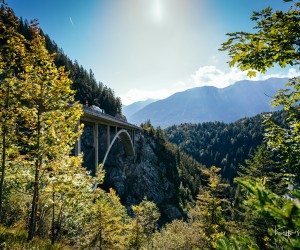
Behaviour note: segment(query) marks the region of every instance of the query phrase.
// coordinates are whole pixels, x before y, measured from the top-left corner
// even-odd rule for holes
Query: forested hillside
[[[135,151],[137,156],[135,160],[128,158],[124,153],[122,143],[118,143],[113,147],[105,167],[106,173],[103,186],[107,191],[112,187],[116,190],[121,199],[122,203],[130,210],[130,206],[138,204],[146,197],[150,200],[155,202],[161,214],[159,224],[162,225],[175,219],[181,219],[186,218],[188,209],[194,202],[198,193],[202,186],[207,186],[208,181],[208,177],[205,173],[205,167],[186,154],[179,151],[177,146],[167,141],[161,129],[155,129],[149,122],[142,124],[143,132],[136,135],[135,146]]]
[[[25,36],[19,33],[20,23],[10,8],[1,5],[0,35],[1,111],[0,129],[1,141],[0,147],[1,169],[0,202],[0,240],[1,248],[16,249],[33,248],[46,249],[50,247],[67,249],[71,248],[130,249],[139,249],[143,246],[150,246],[159,218],[161,225],[172,220],[186,218],[189,206],[193,206],[198,191],[209,183],[209,173],[206,173],[203,166],[188,156],[179,152],[178,148],[166,141],[160,128],[156,130],[149,124],[144,124],[144,132],[141,136],[140,154],[129,170],[134,173],[128,179],[128,188],[133,192],[120,197],[124,200],[132,199],[127,212],[115,191],[107,187],[107,193],[100,186],[104,181],[104,173],[100,172],[95,176],[91,176],[82,165],[82,155],[74,156],[70,154],[75,142],[80,135],[82,127],[77,127],[78,121],[82,113],[82,106],[74,100],[75,91],[71,89],[72,83],[64,67],[57,67],[53,55],[47,50],[45,38],[41,32],[36,21],[31,23]],[[124,174],[126,166],[121,163],[119,167]],[[161,217],[157,206],[153,201],[157,203],[161,212]],[[119,191],[117,184],[115,188]]]
[[[41,30],[42,35],[45,37],[46,47],[50,54],[55,53],[55,58],[54,62],[57,67],[64,66],[65,70],[69,72],[69,77],[73,82],[72,89],[76,90],[75,99],[84,105],[88,103],[89,106],[94,105],[98,106],[102,109],[108,114],[115,116],[117,114],[121,114],[122,110],[122,106],[121,99],[115,96],[115,94],[113,90],[101,82],[97,81],[91,69],[88,71],[81,65],[76,61],[74,62],[68,58],[63,51],[50,37]],[[18,27],[18,31],[28,39],[30,38],[30,27],[28,21],[20,19],[20,22]]]
[[[245,164],[245,160],[253,156],[259,145],[263,144],[264,127],[263,122],[264,120],[263,115],[258,115],[254,117],[242,119],[236,122],[228,124],[221,122],[207,122],[196,124],[184,124],[171,126],[164,130],[166,136],[169,141],[179,146],[179,149],[191,156],[198,161],[208,167],[215,165],[221,168],[221,173],[222,177],[232,182],[236,176],[240,166]],[[282,124],[285,117],[285,112],[279,111],[274,113],[274,119],[278,124]]]
[[[284,112],[244,119],[228,125],[221,123],[186,124],[169,128],[166,132],[169,138],[188,148],[195,158],[205,156],[207,168],[179,150],[177,146],[168,142],[160,128],[155,129],[149,121],[145,123],[137,141],[137,156],[134,163],[129,163],[111,155],[110,163],[115,163],[110,172],[99,171],[95,176],[91,176],[82,165],[82,155],[72,156],[71,151],[82,132],[82,126],[77,127],[82,111],[82,105],[75,101],[75,91],[64,67],[56,67],[60,60],[49,52],[45,44],[50,41],[44,37],[35,20],[30,24],[26,32],[18,32],[28,24],[20,24],[13,11],[2,0],[0,12],[0,200],[0,249],[136,249],[170,250],[201,249],[279,249],[290,250],[299,249],[300,243],[300,164],[300,78],[289,79],[285,90],[278,91],[272,102],[275,107],[283,107]],[[269,8],[253,13],[252,20],[258,24],[254,33],[238,32],[228,34],[229,40],[223,44],[221,49],[229,52],[231,66],[237,65],[242,70],[252,69],[263,73],[275,64],[282,66],[299,66],[299,39],[300,1],[293,1],[287,12],[275,11]],[[219,162],[227,179],[234,180],[235,186],[222,180],[220,166],[210,166]],[[92,73],[84,71],[87,86],[91,86]],[[92,102],[98,98],[88,91]],[[120,195],[110,187],[109,178],[113,187],[121,193]],[[255,75],[256,71],[249,70],[248,75]],[[244,161],[243,166],[238,166],[240,161]],[[132,205],[125,208],[124,203]]]

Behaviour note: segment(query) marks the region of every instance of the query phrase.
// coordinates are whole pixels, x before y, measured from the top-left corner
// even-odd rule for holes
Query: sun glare
[[[154,0],[153,10],[154,18],[155,21],[160,22],[163,18],[163,9],[162,0]]]

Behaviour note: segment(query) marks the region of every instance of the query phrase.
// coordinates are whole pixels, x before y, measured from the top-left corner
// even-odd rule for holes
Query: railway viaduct
[[[84,164],[93,176],[97,172],[99,164],[102,163],[102,169],[104,165],[112,147],[117,139],[120,139],[124,147],[125,152],[127,156],[135,156],[135,136],[142,129],[139,127],[123,120],[104,113],[97,107],[90,107],[84,106],[83,109],[84,113],[79,122],[80,124],[84,123],[84,129],[82,134],[75,146],[75,155],[84,154],[83,159]]]

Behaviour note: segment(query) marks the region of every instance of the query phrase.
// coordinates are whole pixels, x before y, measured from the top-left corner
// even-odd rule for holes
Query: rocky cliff
[[[156,203],[161,213],[161,223],[167,222],[176,219],[182,218],[184,215],[179,203],[179,189],[181,182],[176,164],[176,160],[172,151],[168,150],[164,145],[159,143],[151,136],[146,133],[141,132],[136,137],[135,143],[136,157],[126,157],[121,141],[117,141],[110,152],[105,168],[106,174],[103,186],[106,190],[111,187],[115,189],[120,197],[123,204],[127,207],[129,212],[131,206],[140,203],[144,197]]]

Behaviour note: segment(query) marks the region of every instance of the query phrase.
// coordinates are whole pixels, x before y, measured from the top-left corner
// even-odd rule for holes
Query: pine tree
[[[96,247],[99,249],[125,249],[127,243],[126,234],[127,236],[126,230],[128,226],[129,219],[127,217],[126,211],[124,207],[120,202],[120,200],[115,191],[111,189],[109,193],[106,193],[103,189],[97,188],[94,195],[94,203],[89,205],[89,210],[87,216],[86,233],[85,237],[86,241],[86,246],[92,247]]]
[[[147,200],[146,196],[143,200],[139,205],[142,208],[141,225],[143,229],[143,232],[146,237],[146,241],[147,249],[151,249],[151,246],[152,236],[155,231],[157,227],[157,223],[160,217],[160,213],[155,203],[151,201]]]
[[[138,205],[132,207],[133,212],[135,216],[132,222],[131,233],[129,236],[129,246],[133,249],[141,249],[144,245],[147,249],[151,249],[152,236],[157,226],[156,224],[160,216],[160,214],[154,202],[148,201],[145,196],[142,202]]]
[[[215,240],[219,237],[225,234],[226,227],[225,226],[224,211],[228,205],[228,201],[222,197],[222,193],[228,185],[221,183],[221,178],[219,174],[220,168],[213,166],[208,170],[204,171],[208,176],[208,188],[201,187],[200,192],[197,197],[196,204],[194,208],[190,212],[190,218],[191,218],[193,227],[196,229],[201,238],[203,243],[206,244],[206,248],[210,249],[214,248]]]
[[[241,167],[241,171],[238,178],[240,180],[260,181],[264,181],[267,188],[278,194],[282,194],[286,193],[286,184],[283,178],[285,177],[282,171],[282,162],[275,156],[273,152],[267,149],[266,145],[262,144],[255,153],[252,158],[246,161],[246,165]]]

